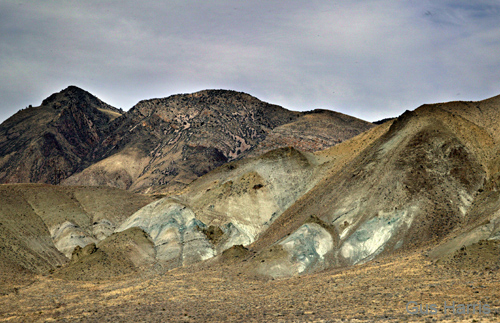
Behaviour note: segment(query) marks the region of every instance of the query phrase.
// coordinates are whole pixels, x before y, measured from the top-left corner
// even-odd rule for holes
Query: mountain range
[[[0,177],[4,183],[33,183],[1,185],[0,257],[8,260],[2,266],[4,280],[21,271],[27,277],[44,274],[57,281],[84,281],[88,284],[126,278],[158,294],[151,281],[179,281],[188,298],[211,283],[213,272],[224,272],[223,281],[232,286],[242,280],[251,287],[257,281],[288,280],[303,287],[306,294],[318,296],[319,289],[337,293],[349,290],[348,299],[358,301],[371,314],[373,306],[360,293],[375,295],[403,308],[400,312],[384,308],[400,320],[405,319],[403,299],[420,295],[420,302],[433,302],[429,295],[443,299],[458,286],[432,280],[434,275],[453,281],[452,274],[467,277],[467,286],[484,286],[481,302],[494,302],[500,266],[499,244],[500,234],[500,96],[476,102],[467,101],[427,104],[376,125],[331,111],[294,112],[260,101],[250,95],[232,91],[212,90],[138,102],[128,113],[112,108],[82,90],[72,87],[50,97],[41,106],[21,111],[0,126]],[[377,273],[404,267],[404,272],[392,271],[389,277],[370,276],[370,269]],[[122,283],[113,286],[125,294],[124,301],[133,295]],[[363,291],[352,290],[353,282],[366,279]],[[294,280],[299,276],[320,282],[314,286]],[[290,285],[282,287],[278,299],[294,292]],[[463,291],[466,296],[475,298],[475,289]],[[16,290],[5,287],[4,294],[14,295]],[[290,320],[296,313],[282,308]],[[385,288],[369,283],[383,280]],[[388,293],[387,286],[392,286],[398,293]],[[72,139],[71,130],[82,132]],[[154,296],[144,295],[156,305]],[[57,165],[48,169],[49,160]],[[420,282],[416,289],[409,282]],[[206,309],[202,318],[210,318]],[[341,281],[344,289],[336,289]]]
[[[290,146],[306,151],[317,151],[337,144],[372,127],[370,123],[332,111],[316,110],[309,112],[296,112],[263,102],[245,93],[222,90],[210,90],[189,94],[175,95],[167,98],[142,101],[126,112],[115,109],[84,90],[71,86],[44,99],[40,107],[31,107],[20,111],[0,125],[0,183],[41,183],[71,185],[106,185],[139,192],[169,192],[181,189],[198,177],[229,161],[263,153],[276,148]]]

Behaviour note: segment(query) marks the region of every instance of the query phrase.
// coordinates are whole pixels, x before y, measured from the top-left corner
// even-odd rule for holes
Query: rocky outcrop
[[[122,275],[141,272],[155,263],[155,252],[151,239],[145,232],[135,226],[134,228],[118,233],[113,234],[97,244],[93,243],[89,244],[82,248],[77,246],[73,252],[69,264],[55,272],[54,276],[60,278],[71,280],[78,280],[82,281],[107,279]]]

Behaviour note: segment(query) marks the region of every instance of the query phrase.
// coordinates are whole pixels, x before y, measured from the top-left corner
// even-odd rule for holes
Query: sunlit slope
[[[150,235],[155,244],[158,258],[170,267],[185,265],[210,258],[235,245],[249,245],[263,232],[291,205],[314,185],[322,176],[314,156],[302,153],[292,148],[282,148],[257,157],[234,162],[220,167],[193,182],[181,195],[168,197],[148,205],[137,212],[121,225],[118,231],[122,231],[132,227],[139,227]]]
[[[361,146],[368,132],[319,154],[336,160],[334,150],[340,152],[349,145],[354,148],[347,162],[339,167],[332,167],[327,177],[308,192],[278,218],[252,247],[261,252],[250,265],[264,275],[279,276],[307,272],[333,266],[343,266],[356,264],[370,260],[379,255],[424,245],[432,245],[470,229],[474,222],[492,215],[478,214],[478,210],[483,208],[486,190],[492,190],[498,175],[495,164],[498,154],[498,142],[494,131],[486,127],[491,121],[482,123],[479,117],[466,119],[467,113],[458,109],[454,112],[443,108],[446,104],[423,106],[413,112],[407,112],[400,117],[379,137],[359,152],[354,147]],[[488,201],[489,208],[497,210],[498,196],[489,196]],[[495,108],[490,99],[476,103],[481,107]],[[495,115],[484,110],[483,119],[490,119]],[[372,134],[383,129],[384,124],[371,130]],[[494,237],[495,229],[490,228],[488,237]]]

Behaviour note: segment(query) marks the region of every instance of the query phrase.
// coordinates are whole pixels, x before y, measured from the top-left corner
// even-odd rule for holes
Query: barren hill
[[[74,205],[85,205],[75,191],[63,198],[57,193],[12,192],[11,186],[0,208],[0,238],[5,247],[0,249],[10,275],[34,266],[41,271],[54,267],[61,255],[54,245],[68,235],[47,234],[77,227],[57,224],[66,219],[86,225],[86,230],[73,231],[76,238],[99,233],[102,238],[83,247],[79,244],[71,254],[71,261],[47,277],[39,277],[30,285],[6,280],[5,288],[0,285],[1,319],[22,321],[58,319],[65,320],[122,320],[124,316],[138,320],[244,321],[250,318],[257,321],[406,321],[498,320],[499,310],[500,170],[499,101],[497,97],[477,102],[454,102],[425,105],[379,125],[332,147],[316,152],[304,152],[291,147],[282,147],[253,157],[243,158],[244,152],[232,160],[196,178],[181,191],[150,203],[114,221],[114,233],[107,221],[94,221],[95,216],[81,216]],[[301,126],[304,114],[291,123],[275,127],[256,147],[267,141],[271,147],[281,145],[280,140]],[[442,304],[462,304],[467,309],[477,303],[488,306],[488,313],[446,314]],[[424,304],[438,304],[438,312],[431,317],[426,313],[411,315],[408,311],[409,300]],[[129,192],[127,200],[111,199],[110,211],[139,196]],[[105,201],[107,192],[99,191],[93,195],[85,194],[87,201]],[[51,186],[51,191],[76,189]],[[101,210],[102,204],[96,204],[91,210]],[[47,200],[60,202],[48,205]]]
[[[108,105],[89,93],[74,86],[70,86],[62,91],[52,95],[43,101],[39,107],[30,107],[20,111],[0,125],[0,183],[44,183],[57,184],[63,179],[91,164],[96,156],[91,153],[105,136],[110,121],[121,115],[120,111]]]
[[[130,192],[108,187],[65,187],[43,184],[5,184],[0,186],[0,256],[3,260],[0,265],[2,274],[13,273],[43,273],[67,262],[73,250],[76,246],[83,247],[90,243],[94,243],[104,239],[113,233],[114,229],[137,210],[155,200],[151,197],[134,194]]]
[[[453,252],[465,244],[472,244],[481,239],[496,239],[498,232],[499,196],[495,192],[498,185],[498,153],[500,148],[495,124],[500,121],[497,112],[500,107],[496,98],[473,103],[456,102],[423,106],[412,112],[408,111],[394,121],[385,123],[363,134],[318,154],[332,159],[332,168],[327,176],[289,208],[262,235],[251,247],[259,254],[252,263],[251,269],[266,275],[279,276],[329,267],[340,267],[367,262],[379,256],[426,246],[435,246],[448,240],[431,254],[437,257]],[[350,161],[346,163],[341,153],[344,147],[352,147]],[[322,232],[323,236],[317,241],[318,234],[314,230]],[[301,247],[297,247],[297,240],[301,236]],[[311,228],[319,220],[319,227]],[[306,232],[311,237],[303,240]],[[340,168],[334,165],[341,161]],[[270,258],[264,262],[258,261]]]

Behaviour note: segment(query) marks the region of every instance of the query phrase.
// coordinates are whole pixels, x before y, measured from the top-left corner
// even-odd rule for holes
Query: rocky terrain
[[[256,262],[257,271],[273,276],[279,276],[294,268],[309,268],[342,267],[363,263],[400,250],[410,250],[423,246],[438,245],[429,255],[438,258],[483,239],[496,239],[498,230],[497,219],[499,199],[496,190],[498,183],[498,133],[492,125],[498,120],[499,96],[491,99],[475,103],[459,102],[423,106],[412,112],[407,112],[394,121],[383,124],[349,141],[319,153],[324,156],[337,157],[337,152],[345,146],[351,145],[350,161],[341,160],[341,168],[333,167],[327,176],[289,208],[273,223],[251,247],[263,257],[273,251],[277,256],[269,256],[272,261]],[[324,229],[322,243],[314,242],[303,233],[312,214],[321,221]],[[295,234],[303,238],[295,244],[296,248],[285,247]],[[365,149],[355,149],[366,140],[371,141]],[[296,252],[308,244],[307,250]]]
[[[304,114],[294,122],[290,123],[274,128],[266,137],[263,141],[258,144],[256,148],[251,151],[247,156],[258,156],[275,149],[286,147],[293,147],[301,151],[308,152],[313,152],[323,150],[351,138],[368,129],[372,127],[361,120],[339,113],[327,110],[313,110]]]
[[[222,137],[213,145],[226,159],[223,163],[193,177],[172,193],[153,196],[142,195],[123,190],[99,187],[99,194],[88,193],[89,187],[63,186],[29,186],[3,185],[2,228],[5,232],[1,247],[7,261],[3,273],[0,319],[15,321],[122,321],[126,320],[171,321],[349,321],[498,321],[500,306],[498,293],[500,218],[500,169],[499,96],[478,102],[454,102],[425,105],[382,123],[331,147],[317,151],[319,141],[310,137],[329,113],[321,111],[293,116],[290,123],[262,127],[266,133],[249,148],[232,155],[236,150]],[[87,179],[108,178],[110,170],[130,165],[123,152],[132,147],[139,153],[149,138],[146,130],[140,130],[146,140],[136,147],[127,142],[131,127],[113,129],[116,121],[110,122],[109,138],[115,138],[119,150],[66,181],[85,175]],[[460,304],[488,304],[488,313],[444,313],[444,301]],[[153,116],[160,109],[150,103],[134,111],[150,122],[169,115]],[[423,305],[436,304],[438,312],[410,314],[407,308],[410,301]],[[304,150],[282,145],[295,131]],[[178,132],[178,136],[205,146],[198,132],[187,134]],[[193,94],[210,101],[223,93],[204,92]],[[95,214],[104,205],[89,203],[95,201],[114,201],[102,214]],[[349,133],[358,121],[347,119],[343,132]],[[167,99],[158,100],[158,106],[171,106]],[[103,162],[114,156],[114,168]],[[169,158],[169,154],[158,153],[158,159]],[[188,132],[193,121],[185,118]],[[151,131],[166,130],[156,125]],[[71,205],[81,205],[83,213]],[[221,133],[224,126],[214,124]],[[290,113],[273,106],[282,114]],[[94,169],[102,162],[104,169]]]
[[[226,250],[242,245],[251,250],[240,255],[246,271],[267,277],[278,278],[316,272],[329,268],[339,268],[363,263],[395,252],[436,245],[429,255],[437,259],[483,239],[495,239],[498,234],[497,216],[499,199],[496,190],[498,179],[497,165],[499,142],[494,128],[485,128],[481,118],[493,119],[498,105],[498,97],[472,104],[458,102],[423,106],[331,148],[312,154],[289,148],[281,148],[257,157],[238,160],[220,167],[194,181],[180,194],[168,196],[138,211],[118,227],[116,233],[138,226],[151,237],[156,251],[156,259],[167,268],[183,266],[223,255]],[[483,112],[474,114],[468,112],[472,108]]]
[[[318,112],[322,117],[310,118],[314,113],[302,113],[289,111],[278,106],[265,103],[247,94],[232,91],[216,90],[209,90],[191,94],[177,95],[166,98],[141,101],[124,116],[113,123],[111,135],[103,141],[97,154],[104,157],[101,161],[64,181],[63,185],[109,185],[140,192],[173,192],[181,190],[198,177],[219,166],[233,160],[263,153],[279,147],[290,146],[315,151],[334,145],[371,127],[369,123],[333,112]],[[307,132],[300,131],[307,127],[312,128]]]

